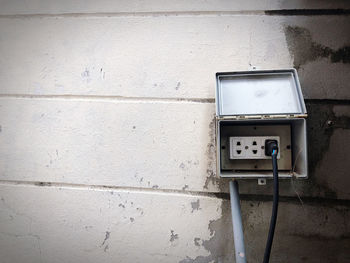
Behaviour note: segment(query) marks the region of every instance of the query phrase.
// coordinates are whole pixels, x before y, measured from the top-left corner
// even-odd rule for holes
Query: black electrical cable
[[[277,158],[278,150],[277,145],[276,145],[273,150],[271,156],[272,156],[273,176],[274,183],[273,204],[272,213],[270,222],[270,226],[265,250],[263,263],[268,263],[270,258],[271,249],[273,241],[275,228],[277,219],[278,208],[279,194],[279,190],[278,171]]]

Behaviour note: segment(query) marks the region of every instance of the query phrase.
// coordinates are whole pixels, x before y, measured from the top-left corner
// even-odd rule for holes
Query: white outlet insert
[[[271,159],[271,156],[265,156],[265,140],[277,140],[279,146],[280,144],[280,136],[259,136],[251,137],[246,136],[244,137],[229,137],[230,147],[230,159]],[[280,159],[280,150],[277,155],[277,159]]]

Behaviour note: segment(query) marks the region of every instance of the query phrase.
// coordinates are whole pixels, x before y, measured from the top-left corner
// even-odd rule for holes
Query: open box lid
[[[286,69],[284,70],[263,70],[217,73],[216,76],[217,83],[216,92],[216,113],[218,117],[234,116],[247,117],[251,116],[260,117],[276,117],[280,116],[301,117],[306,117],[306,110],[297,73],[295,69]]]

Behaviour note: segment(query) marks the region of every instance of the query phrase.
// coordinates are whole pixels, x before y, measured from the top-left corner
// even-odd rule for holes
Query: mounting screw
[[[327,123],[328,126],[333,126],[334,122],[332,120],[328,120]]]
[[[259,178],[258,181],[258,185],[266,185],[266,179],[264,178]]]

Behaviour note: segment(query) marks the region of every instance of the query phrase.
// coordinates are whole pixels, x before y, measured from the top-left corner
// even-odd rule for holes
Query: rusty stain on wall
[[[101,245],[102,246],[104,246],[106,242],[110,237],[110,232],[108,231],[105,232],[105,237]]]
[[[213,117],[212,120],[209,125],[209,142],[207,145],[207,150],[206,152],[208,165],[207,163],[207,177],[204,185],[204,189],[209,189],[209,185],[211,184],[216,187],[222,192],[226,192],[228,188],[228,180],[224,178],[220,178],[216,173],[216,156],[215,135],[215,128],[216,130],[215,123],[215,117]]]
[[[350,46],[344,46],[336,50],[315,42],[312,38],[311,32],[307,29],[302,27],[297,26],[293,26],[287,25],[284,29],[289,51],[294,58],[294,66],[297,70],[303,65],[316,60],[323,58],[328,58],[333,63],[350,63]]]
[[[220,218],[209,222],[208,229],[210,230],[211,238],[208,240],[202,240],[202,246],[209,252],[209,256],[198,256],[194,258],[187,256],[182,260],[178,263],[208,263],[213,262],[217,263],[222,262],[234,262],[232,250],[233,246],[234,248],[232,237],[232,225],[230,213],[230,203],[226,200],[224,200],[221,205],[222,214]],[[197,245],[196,242],[195,238],[195,245]]]
[[[192,211],[190,212],[192,213],[196,210],[200,210],[201,209],[200,206],[200,201],[198,198],[197,201],[193,202],[191,202]]]
[[[313,103],[307,102],[306,104],[309,116],[308,121],[308,131],[309,159],[309,166],[310,176],[308,184],[313,187],[317,186],[321,188],[320,190],[324,193],[325,197],[332,198],[337,198],[336,192],[332,190],[323,184],[322,186],[317,183],[317,179],[315,171],[320,162],[323,158],[325,153],[328,151],[330,144],[330,139],[333,134],[335,129],[350,129],[350,117],[342,115],[337,117],[334,111],[334,104],[325,104]]]
[[[174,242],[175,240],[179,238],[179,235],[174,232],[174,230],[171,230],[170,241],[170,242]]]

